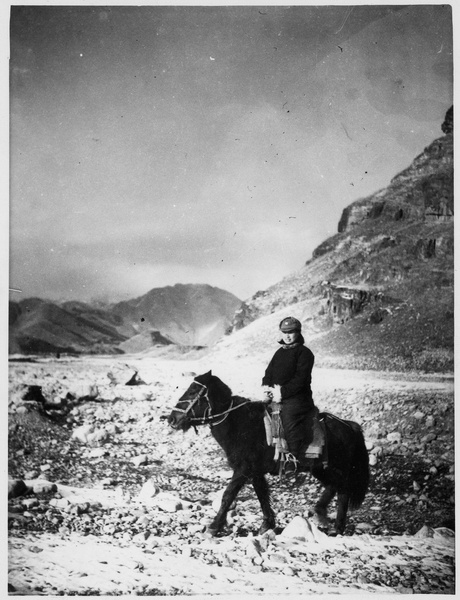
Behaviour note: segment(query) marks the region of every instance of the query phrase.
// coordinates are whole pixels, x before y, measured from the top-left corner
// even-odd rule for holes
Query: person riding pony
[[[262,382],[262,388],[264,396],[264,401],[268,406],[272,401],[281,403],[280,417],[289,451],[298,461],[304,464],[310,459],[318,456],[320,449],[309,448],[314,436],[314,420],[318,412],[313,400],[311,386],[312,373],[315,357],[311,350],[305,346],[305,341],[302,335],[300,321],[292,317],[286,317],[280,323],[279,328],[283,338],[278,342],[282,345],[274,354],[266,369]]]

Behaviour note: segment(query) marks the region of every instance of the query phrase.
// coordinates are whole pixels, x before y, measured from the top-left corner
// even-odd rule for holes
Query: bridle
[[[225,421],[229,413],[249,403],[251,401],[247,401],[241,404],[234,406],[233,398],[232,397],[230,407],[225,411],[213,415],[211,403],[208,394],[208,390],[207,386],[196,380],[193,381],[202,387],[201,388],[195,397],[190,400],[188,406],[184,409],[176,407],[175,406],[174,411],[183,413],[187,416],[192,425],[199,425],[208,424],[212,427],[220,424]],[[197,417],[194,412],[194,405],[204,396],[208,405],[205,410],[204,417]],[[214,419],[218,419],[222,417],[220,421],[215,422]],[[190,412],[193,416],[189,416]]]

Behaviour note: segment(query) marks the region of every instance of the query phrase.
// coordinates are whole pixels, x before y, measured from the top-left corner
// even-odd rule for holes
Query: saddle
[[[285,437],[280,414],[281,410],[281,403],[272,403],[270,412],[266,408],[264,416],[264,422],[267,440],[267,445],[275,447],[275,453],[274,460],[280,462],[280,475],[284,471],[285,463],[291,462],[297,467],[298,460],[289,450]],[[317,409],[313,418],[313,438],[311,442],[304,452],[304,456],[307,462],[311,462],[315,459],[322,458],[323,466],[325,469],[328,463],[327,454],[327,442],[324,418],[319,418]]]

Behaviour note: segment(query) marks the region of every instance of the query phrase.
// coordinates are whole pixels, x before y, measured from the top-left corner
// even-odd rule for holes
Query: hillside
[[[93,353],[108,352],[117,352],[116,347],[130,336],[129,328],[123,327],[121,320],[117,317],[99,309],[95,309],[83,303],[66,303],[62,306],[37,298],[30,298],[17,303],[10,302],[9,347],[9,353],[56,353],[63,352],[68,353],[89,352]]]
[[[344,210],[338,225],[338,233],[321,244],[303,268],[245,302],[235,316],[233,326],[235,332],[262,318],[277,313],[268,321],[273,328],[284,314],[291,313],[302,319],[309,344],[322,363],[357,368],[376,368],[442,370],[453,370],[454,323],[453,119],[452,108],[442,126],[443,136],[432,142],[407,169],[393,178],[388,187],[355,202]],[[269,342],[266,337],[258,340],[262,350]],[[250,330],[245,337],[252,337]]]
[[[37,298],[27,299],[17,303],[10,301],[9,322],[9,353],[39,354],[44,353],[111,353],[140,352],[156,346],[165,346],[173,344],[196,346],[205,346],[213,343],[223,335],[230,325],[232,316],[242,302],[231,294],[212,286],[190,284],[153,289],[142,297],[102,308],[81,302],[69,301],[59,305]]]
[[[154,289],[139,298],[118,303],[110,307],[111,312],[122,319],[124,323],[128,324],[139,333],[152,330],[156,330],[173,342],[180,345],[195,346],[207,346],[214,343],[225,334],[231,325],[231,320],[235,312],[241,304],[240,300],[230,293],[215,287],[197,284],[192,285],[176,284],[178,285]]]

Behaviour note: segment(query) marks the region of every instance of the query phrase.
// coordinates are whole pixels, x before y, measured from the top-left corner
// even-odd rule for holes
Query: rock
[[[101,406],[94,412],[94,417],[98,420],[104,420],[107,418],[107,414],[105,409]]]
[[[319,542],[327,539],[327,535],[319,530],[313,522],[300,516],[295,516],[293,520],[288,524],[280,535],[281,537],[299,539],[303,541],[308,541]]]
[[[378,462],[378,458],[377,455],[374,454],[370,454],[369,459],[369,465],[372,466],[376,466]]]
[[[100,482],[102,486],[114,486],[117,484],[117,480],[113,478],[109,477],[102,479],[101,482]]]
[[[149,531],[143,531],[145,532],[141,532],[135,535],[134,536],[132,539],[135,543],[144,543],[150,536],[151,535]]]
[[[70,507],[70,501],[66,498],[54,498],[49,501],[50,506],[53,506],[62,510],[68,510]]]
[[[90,445],[99,445],[103,443],[108,440],[109,436],[108,432],[104,429],[95,429],[93,425],[89,424],[85,424],[75,429],[72,434],[72,438],[78,440],[83,443]]]
[[[94,430],[94,426],[90,424],[85,424],[75,429],[72,434],[72,438],[80,441],[83,443],[87,443],[88,435],[92,433]]]
[[[129,399],[138,401],[151,400],[153,399],[153,392],[149,385],[141,387],[129,387]]]
[[[53,483],[46,480],[37,479],[35,480],[26,480],[25,482],[27,486],[31,489],[33,493],[37,495],[44,494],[53,493],[57,491],[57,484]]]
[[[420,420],[424,418],[425,416],[424,412],[418,411],[416,413],[415,411],[414,415],[413,415],[415,419]]]
[[[24,475],[24,479],[37,479],[39,476],[39,472],[36,470],[30,470],[32,471],[27,471]]]
[[[18,480],[8,480],[8,499],[18,497],[26,494],[31,490],[23,480],[16,479]]]
[[[193,536],[199,533],[203,533],[206,529],[206,525],[204,524],[199,524],[201,523],[197,524],[188,525],[187,529],[187,533],[192,536]]]
[[[247,538],[247,541],[245,545],[245,552],[248,557],[252,559],[257,558],[255,557],[260,557],[262,552],[262,548],[260,542],[255,538]]]
[[[107,432],[110,435],[114,435],[120,433],[120,428],[114,423],[106,423],[104,427],[104,428]]]
[[[433,441],[436,440],[437,436],[437,435],[433,433],[430,433],[421,438],[421,442],[424,443],[428,443]]]
[[[358,532],[362,532],[362,533],[371,531],[374,529],[374,525],[373,525],[370,523],[364,522],[360,522],[355,526],[355,530]]]
[[[48,463],[45,464],[40,466],[40,470],[41,472],[45,472],[51,469],[51,465]]]
[[[95,400],[99,395],[99,390],[97,385],[93,384],[84,384],[79,387],[77,394],[77,396],[81,402],[81,400]]]
[[[166,512],[175,512],[182,509],[184,506],[184,502],[177,496],[173,494],[165,492],[161,492],[152,479],[145,483],[136,499],[139,502],[150,507],[157,507]]]
[[[145,501],[149,501],[156,495],[160,492],[160,488],[158,487],[153,479],[150,479],[144,483],[138,496],[137,501],[141,502]]]
[[[433,541],[442,542],[448,542],[455,543],[455,533],[452,529],[445,527],[438,527],[433,530]]]
[[[133,458],[131,462],[136,466],[146,465],[149,463],[149,459],[148,455],[144,454],[140,455],[139,455]]]
[[[401,433],[397,432],[392,432],[387,435],[387,440],[392,443],[400,443],[401,441]]]
[[[264,558],[263,564],[265,568],[266,567],[284,568],[287,562],[286,556],[282,553],[272,552],[268,557]]]
[[[87,444],[93,446],[98,446],[104,443],[109,440],[109,435],[107,431],[104,429],[96,429],[96,430],[89,434],[88,437]]]
[[[273,529],[269,529],[259,536],[259,540],[263,549],[265,550],[268,546],[269,544],[275,540],[276,540],[276,535]]]
[[[95,448],[90,451],[88,455],[91,458],[98,458],[103,457],[106,453],[107,455],[107,450],[99,447],[100,448]]]
[[[424,525],[419,531],[414,534],[414,537],[419,538],[432,538],[434,534],[434,530],[428,526]]]
[[[25,508],[29,508],[28,509],[33,507],[38,506],[39,502],[37,498],[33,497],[34,498],[27,498],[23,500],[22,499],[22,504]]]
[[[152,506],[156,506],[162,510],[166,512],[175,512],[183,508],[183,504],[181,500],[178,496],[164,492],[161,492],[151,499],[150,504]]]
[[[26,402],[37,402],[43,405],[47,403],[47,401],[42,392],[42,387],[38,385],[28,385],[21,399]]]
[[[142,380],[142,378],[138,375],[138,371],[135,371],[135,372],[129,380],[124,385],[131,386],[146,385],[146,382]]]

